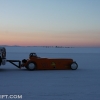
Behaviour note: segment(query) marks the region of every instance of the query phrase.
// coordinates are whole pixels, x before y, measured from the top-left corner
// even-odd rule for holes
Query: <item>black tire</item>
[[[78,68],[78,64],[75,62],[73,62],[70,67],[71,67],[72,70],[76,70]]]
[[[36,69],[36,63],[33,62],[29,62],[26,67],[26,69],[30,70],[31,71],[32,71]]]
[[[2,60],[1,55],[0,58],[0,65],[1,67]]]

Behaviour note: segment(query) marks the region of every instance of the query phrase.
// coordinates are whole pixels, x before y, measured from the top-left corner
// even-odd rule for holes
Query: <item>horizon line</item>
[[[81,47],[86,48],[84,47],[89,48],[93,48],[91,47],[99,48],[100,46],[61,46],[55,45],[56,46],[51,45],[53,46],[47,45],[40,45],[42,46],[38,45],[40,46],[36,45],[25,45],[27,46],[23,45],[0,45],[0,47],[50,47],[63,48],[68,48]]]

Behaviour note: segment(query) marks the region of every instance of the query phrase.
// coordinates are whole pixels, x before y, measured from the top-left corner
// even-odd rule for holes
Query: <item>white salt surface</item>
[[[25,68],[19,69],[9,63],[8,63],[4,66],[0,66],[0,95],[4,94],[9,95],[21,95],[23,96],[22,100],[100,100],[100,48],[53,48],[33,47],[7,47],[7,59],[13,59],[17,60],[28,59],[29,53],[31,52],[35,52],[39,55],[38,56],[44,57],[57,58],[72,58],[77,62],[79,66],[77,70],[43,70],[27,71]],[[11,99],[14,100],[16,99]]]

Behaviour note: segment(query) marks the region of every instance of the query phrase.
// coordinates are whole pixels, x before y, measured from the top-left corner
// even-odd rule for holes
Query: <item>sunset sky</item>
[[[11,45],[30,46],[82,46],[87,46],[92,47],[90,46],[96,47],[100,46],[100,0],[0,0],[0,45]]]

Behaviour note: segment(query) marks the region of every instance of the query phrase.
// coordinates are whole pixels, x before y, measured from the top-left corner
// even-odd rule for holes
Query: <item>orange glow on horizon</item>
[[[24,35],[19,35],[23,33],[19,33],[17,34],[18,33],[12,34],[14,33],[7,33],[9,34],[2,32],[2,34],[0,34],[0,45],[8,45],[13,46],[11,45],[27,46],[75,46],[73,47],[77,46],[75,47],[79,46],[83,47],[87,46],[91,47],[95,46],[94,47],[98,46],[97,47],[99,46],[100,48],[100,43],[99,38],[88,35],[85,36],[84,34],[82,35],[79,34],[73,35],[69,33],[70,34],[55,34],[57,35],[53,34],[54,33],[48,35],[47,33],[38,33],[30,34],[32,33],[28,34],[24,33],[22,34]]]

